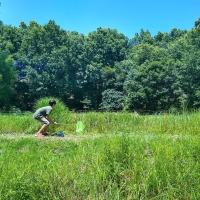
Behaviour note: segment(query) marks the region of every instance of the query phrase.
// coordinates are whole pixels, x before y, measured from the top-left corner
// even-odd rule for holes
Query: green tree
[[[18,79],[15,83],[15,105],[24,109],[30,109],[32,105],[29,103],[40,97],[55,95],[63,100],[69,108],[80,109],[98,109],[103,97],[104,92],[107,91],[110,95],[112,90],[126,94],[127,100],[132,108],[155,109],[155,110],[166,109],[172,106],[180,107],[183,101],[189,107],[200,107],[200,84],[198,79],[199,73],[199,66],[200,28],[198,19],[195,23],[195,27],[188,31],[173,28],[169,33],[158,32],[153,38],[150,32],[143,29],[130,40],[122,34],[113,29],[105,28],[99,28],[85,36],[75,31],[70,32],[63,30],[52,20],[43,26],[39,25],[37,22],[31,21],[28,26],[22,21],[18,28],[5,25],[0,21],[0,52],[7,52],[14,60],[14,66],[17,70],[18,75]],[[0,81],[5,80],[1,72]]]
[[[145,29],[141,29],[140,34],[136,33],[134,37],[129,41],[129,45],[133,47],[136,45],[141,44],[153,44],[153,37],[152,39],[151,34],[149,30],[145,31],[143,30]]]
[[[168,55],[167,50],[163,48],[159,48],[159,47],[148,44],[141,44],[132,48],[132,49],[127,57],[131,60],[138,66],[148,61],[153,61],[157,60],[157,61],[162,59],[162,58],[167,56]]]
[[[186,98],[184,100],[188,108],[192,108],[194,107],[199,108],[200,106],[200,82],[199,78],[200,74],[200,58],[199,60],[200,55],[200,51],[198,51],[194,49],[192,50],[191,48],[190,52],[187,53],[183,59],[184,61],[183,67],[181,69],[181,76],[182,74],[181,82],[182,88],[184,92]]]
[[[125,98],[122,92],[114,90],[115,89],[107,89],[109,90],[105,90],[102,94],[102,101],[100,105],[100,109],[108,111],[112,111],[121,110],[123,107],[123,105]]]
[[[156,46],[160,46],[159,47],[167,49],[170,43],[172,43],[172,44],[177,40],[181,38],[185,38],[184,37],[187,32],[186,30],[181,30],[176,28],[172,28],[170,33],[160,33],[162,32],[158,31],[157,35],[154,36],[153,44]]]
[[[195,21],[195,27],[197,28],[200,24],[200,19],[199,17],[197,21]]]
[[[106,29],[100,27],[95,31],[90,33],[86,39],[86,45],[85,49],[86,53],[87,63],[85,71],[85,77],[86,77],[84,85],[84,93],[83,102],[90,100],[91,108],[98,109],[100,102],[101,104],[102,93],[104,90],[114,88],[115,78],[115,71],[114,67],[115,63],[124,60],[128,49],[129,48],[128,43],[128,38],[123,35],[119,33],[114,29]]]
[[[199,61],[200,53],[199,49],[200,45],[200,26],[195,27],[197,28],[193,28],[189,31],[187,33],[185,37],[185,51],[182,57],[182,64],[181,73],[182,77],[181,82],[185,97],[184,101],[188,108],[192,108],[194,107],[199,108],[200,106],[200,83],[199,79],[200,73],[200,59]]]
[[[12,99],[14,92],[14,83],[16,80],[16,78],[17,76],[13,66],[13,60],[12,58],[8,56],[6,52],[1,51],[0,54],[0,95],[0,109],[4,110],[8,110],[12,103]]]
[[[136,69],[133,69],[127,78],[125,82],[124,87],[128,97],[129,107],[131,109],[141,109],[154,111],[159,110],[163,110],[168,109],[172,106],[178,105],[178,99],[180,96],[180,81],[178,78],[178,70],[173,60],[165,59],[159,61],[145,62]]]
[[[83,35],[81,35],[74,31],[72,32],[67,32],[63,30],[53,21],[48,21],[50,22],[43,27],[34,22],[30,22],[29,26],[24,25],[21,31],[24,35],[20,50],[18,51],[16,64],[20,74],[20,77],[23,81],[23,87],[18,87],[18,88],[28,90],[24,94],[28,94],[28,99],[36,99],[40,97],[55,95],[62,99],[70,107],[78,107],[81,103],[83,92],[84,73],[87,60],[84,53],[85,40]],[[22,82],[21,80],[17,83],[22,86]]]
[[[118,91],[124,92],[122,91],[124,91],[123,86],[124,88],[124,83],[127,77],[132,69],[136,68],[137,65],[136,65],[134,61],[130,59],[131,60],[124,60],[120,62],[118,62],[116,63],[114,69],[115,67],[115,84],[114,82],[115,87],[114,88]]]

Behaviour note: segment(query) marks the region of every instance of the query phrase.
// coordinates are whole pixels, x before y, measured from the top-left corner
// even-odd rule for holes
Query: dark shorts
[[[47,126],[51,123],[44,117],[37,119],[37,118],[35,119],[41,122],[46,126]]]

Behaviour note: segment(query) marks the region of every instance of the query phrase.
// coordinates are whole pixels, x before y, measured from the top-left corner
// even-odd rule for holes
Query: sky
[[[118,33],[122,33],[129,38],[133,38],[136,33],[140,33],[140,29],[149,30],[152,36],[156,35],[158,31],[169,33],[173,27],[182,30],[189,30],[194,27],[194,22],[200,18],[200,0],[0,0],[1,4],[0,9],[0,19],[4,24],[18,27],[23,20],[27,25],[32,21],[36,21],[38,24],[43,25],[47,24],[49,20],[54,20],[56,24],[60,26],[61,29],[68,31],[76,31],[87,36],[89,32],[95,31],[98,27],[116,29]]]

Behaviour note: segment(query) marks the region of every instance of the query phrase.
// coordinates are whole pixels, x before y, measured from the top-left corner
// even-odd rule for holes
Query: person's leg
[[[41,134],[46,131],[47,127],[46,123],[45,125],[44,123],[43,125],[38,132],[38,133],[42,133]]]
[[[42,134],[46,136],[49,136],[49,133],[47,132],[48,126],[47,126],[42,130]]]
[[[44,123],[37,133],[36,135],[38,135],[42,136],[43,134],[47,129],[50,123],[47,119],[43,117],[44,118],[39,119],[39,122],[40,120],[43,124]]]
[[[47,132],[47,130],[48,126],[47,126],[43,129],[43,133]]]

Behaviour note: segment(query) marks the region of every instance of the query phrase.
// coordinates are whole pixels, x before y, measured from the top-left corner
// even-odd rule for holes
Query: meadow
[[[35,138],[34,135],[40,124],[36,121],[32,119],[32,114],[0,115],[0,199],[4,200],[7,199],[75,199],[104,199],[108,200],[119,199],[200,199],[200,141],[199,130],[200,112],[185,113],[179,114],[141,115],[138,116],[133,113],[123,112],[119,113],[101,112],[76,113],[66,110],[60,113],[55,113],[51,115],[62,124],[49,127],[51,133],[62,131],[66,134],[64,138],[58,138],[54,136],[42,138]],[[85,124],[85,132],[81,134],[76,133],[76,122],[80,120]]]

